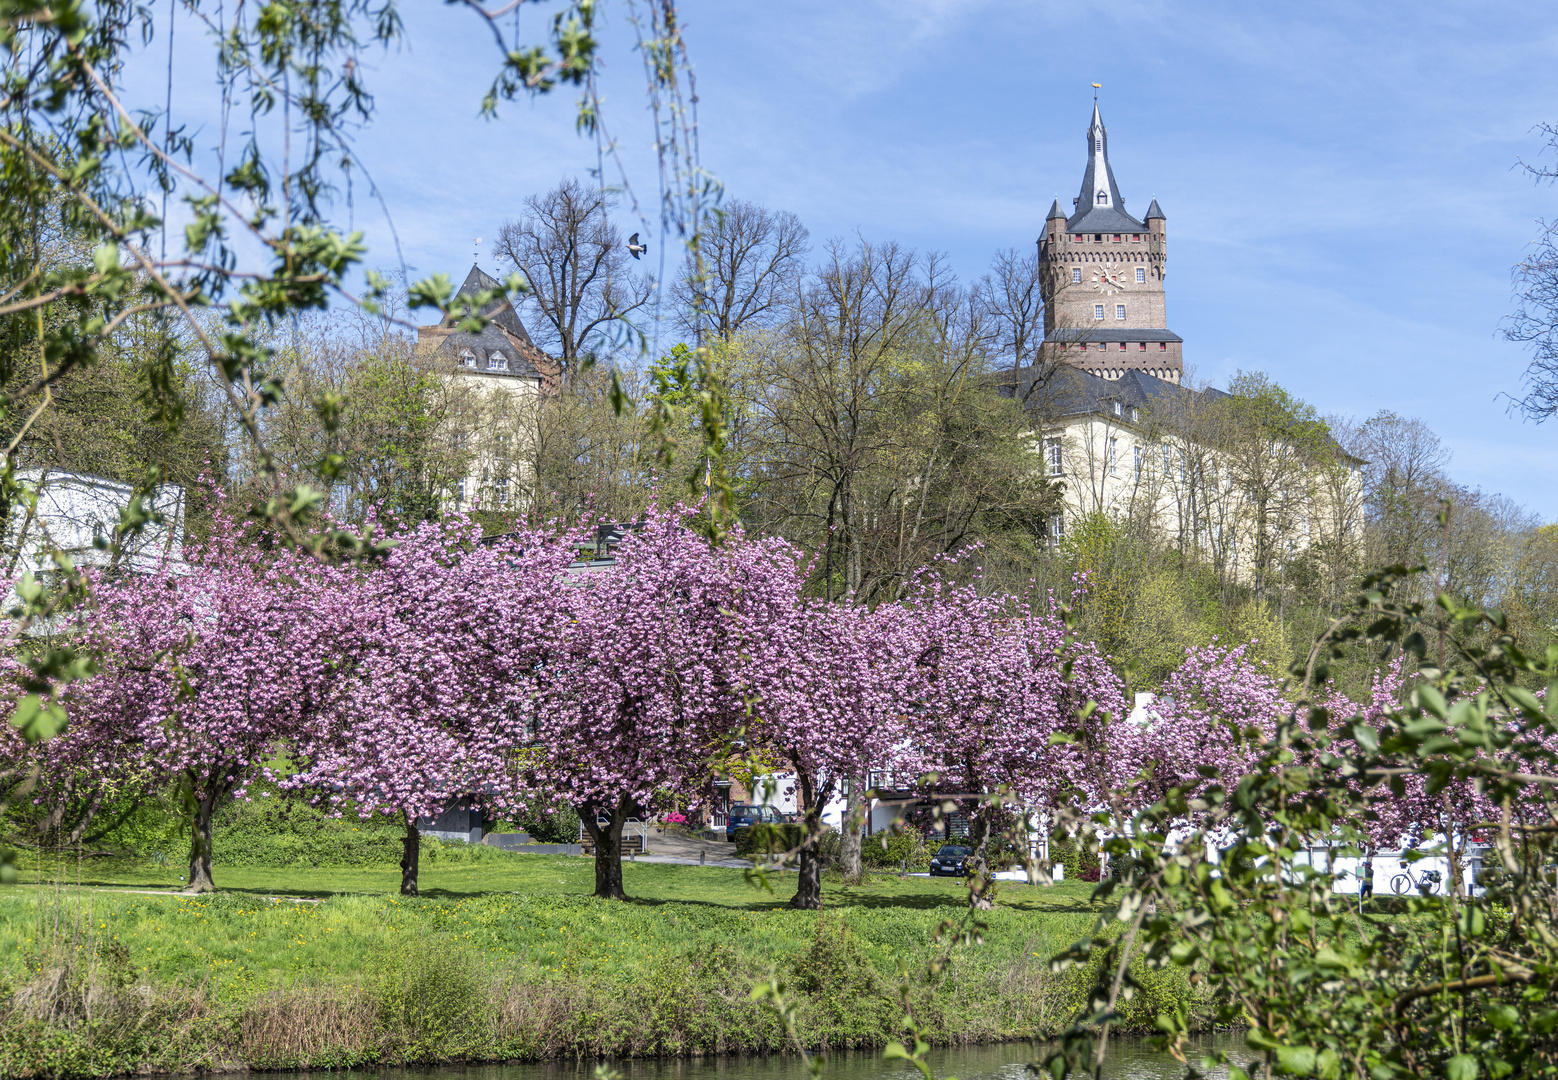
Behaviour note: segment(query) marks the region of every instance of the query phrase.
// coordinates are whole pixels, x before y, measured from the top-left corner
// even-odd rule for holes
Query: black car
[[[965,876],[968,858],[973,851],[970,847],[952,844],[942,844],[930,861],[929,872],[932,876]]]

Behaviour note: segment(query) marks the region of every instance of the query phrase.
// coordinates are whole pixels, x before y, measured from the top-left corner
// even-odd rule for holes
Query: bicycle
[[[1442,878],[1441,872],[1436,870],[1426,870],[1419,879],[1414,877],[1408,863],[1402,862],[1400,866],[1403,872],[1391,878],[1390,887],[1394,895],[1401,896],[1414,889],[1422,895],[1433,895],[1437,890]]]

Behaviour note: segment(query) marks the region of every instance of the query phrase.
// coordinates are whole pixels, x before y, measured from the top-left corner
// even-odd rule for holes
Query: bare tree
[[[568,177],[546,194],[525,199],[526,215],[501,227],[497,247],[499,256],[526,278],[530,290],[521,301],[540,345],[560,360],[566,373],[577,371],[579,359],[599,349],[614,329],[632,327],[631,317],[649,303],[655,287],[647,278],[635,275],[620,233],[608,218],[612,203],[607,195]]]
[[[809,232],[793,213],[775,210],[736,199],[715,214],[713,225],[699,239],[704,268],[701,281],[690,258],[676,292],[684,329],[702,344],[704,334],[729,342],[745,325],[771,323],[786,299],[794,295],[795,284],[804,268],[803,259],[809,251]]]
[[[1528,391],[1523,398],[1512,398],[1512,408],[1539,422],[1558,413],[1558,221],[1542,222],[1542,232],[1532,246],[1532,253],[1515,267],[1513,274],[1519,305],[1514,313],[1504,319],[1506,339],[1531,345],[1534,356],[1524,376]],[[1522,161],[1521,165],[1538,184],[1558,182],[1558,169]],[[1546,138],[1547,148],[1558,150],[1558,127],[1542,123],[1540,130]]]

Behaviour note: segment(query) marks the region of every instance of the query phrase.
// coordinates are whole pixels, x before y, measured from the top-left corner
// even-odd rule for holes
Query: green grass
[[[1088,884],[1066,883],[1047,889],[1002,882],[996,909],[980,915],[981,945],[954,948],[940,975],[928,971],[938,927],[965,914],[968,894],[960,881],[876,875],[861,885],[824,884],[824,913],[790,910],[794,874],[775,875],[772,894],[750,884],[738,869],[628,862],[623,867],[628,903],[593,900],[593,864],[589,859],[488,852],[434,860],[421,873],[422,898],[400,898],[398,867],[216,867],[217,894],[176,896],[177,870],[130,859],[51,863],[0,893],[0,1013],[0,1073],[91,1073],[108,1068],[337,1065],[561,1055],[778,1050],[785,1038],[771,1010],[748,1001],[752,985],[776,975],[791,985],[807,1040],[819,1045],[877,1045],[896,1036],[904,992],[941,1043],[1031,1037],[1062,1027],[1082,999],[1088,973],[1050,974],[1047,959],[1088,931],[1095,917]],[[1135,999],[1138,1027],[1188,992],[1181,978],[1141,973],[1157,990]],[[100,1015],[115,992],[125,1001],[123,1028],[68,1019],[86,1015],[93,986]],[[38,1003],[44,985],[56,988],[46,1023]]]

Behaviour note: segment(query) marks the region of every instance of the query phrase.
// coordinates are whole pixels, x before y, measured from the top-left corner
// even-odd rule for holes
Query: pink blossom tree
[[[98,575],[82,629],[83,644],[99,658],[97,677],[71,685],[65,695],[67,730],[47,750],[104,771],[144,766],[176,782],[190,814],[191,836],[188,887],[193,893],[212,889],[212,818],[219,805],[248,786],[259,769],[316,717],[334,707],[344,673],[354,665],[347,641],[336,632],[344,617],[346,569],[326,566],[291,549],[266,552],[242,539],[232,522],[220,516],[210,541],[186,549],[187,563],[146,575]]]
[[[536,677],[568,616],[563,579],[573,551],[561,537],[539,531],[482,542],[480,529],[459,518],[445,525],[427,523],[400,537],[384,564],[352,582],[349,621],[340,631],[355,638],[356,663],[331,709],[319,712],[294,738],[296,770],[282,785],[311,792],[314,802],[353,808],[364,819],[376,813],[399,817],[404,826],[401,894],[417,896],[420,846],[419,818],[435,816],[457,799],[487,801],[501,789],[493,781],[510,769],[527,741],[536,693]]]
[[[1137,766],[1132,754],[1121,749],[1127,713],[1122,684],[1095,646],[1071,640],[1054,597],[981,596],[974,585],[956,586],[935,575],[925,575],[905,606],[912,614],[917,639],[904,686],[909,730],[922,770],[934,776],[934,790],[980,801],[971,821],[974,871],[971,901],[977,907],[991,906],[988,844],[998,809],[991,796],[1027,807],[1054,807],[1064,803],[1088,803],[1129,782]]]
[[[618,551],[618,565],[611,571],[576,575],[567,585],[566,613],[537,680],[533,738],[511,780],[509,801],[547,807],[566,802],[575,808],[595,847],[596,896],[624,899],[620,841],[625,821],[685,799],[695,804],[711,797],[717,749],[743,722],[744,704],[732,673],[736,643],[730,613],[739,605],[737,563],[754,551],[739,535],[717,549],[687,527],[688,512],[654,508]]]
[[[864,608],[805,599],[802,594],[806,572],[793,552],[786,552],[781,565],[767,580],[776,586],[763,595],[758,589],[745,590],[739,618],[745,644],[741,659],[742,681],[753,697],[752,740],[777,751],[790,766],[805,819],[805,835],[800,849],[798,883],[791,906],[804,909],[821,908],[821,863],[818,853],[823,808],[846,779],[888,767],[903,747],[902,707],[898,694],[902,681],[907,639],[900,610],[885,607],[873,613]]]

